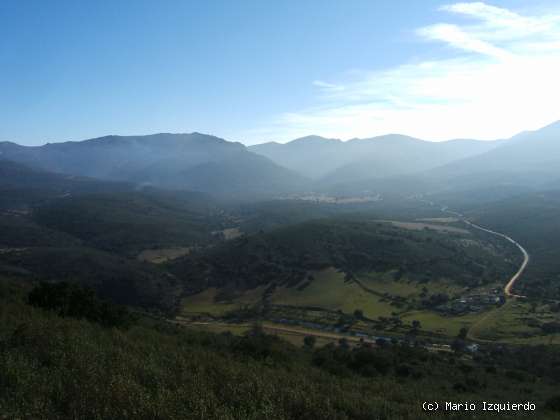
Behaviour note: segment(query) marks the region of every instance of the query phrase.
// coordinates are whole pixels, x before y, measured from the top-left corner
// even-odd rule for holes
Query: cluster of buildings
[[[450,301],[444,304],[437,306],[435,310],[445,315],[453,316],[464,315],[470,313],[476,313],[484,310],[491,306],[499,306],[506,302],[503,294],[496,290],[483,294],[477,294],[465,296]]]

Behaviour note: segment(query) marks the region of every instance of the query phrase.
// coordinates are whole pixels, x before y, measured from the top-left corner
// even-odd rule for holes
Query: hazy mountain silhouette
[[[281,167],[267,159],[249,152],[245,146],[215,137],[198,133],[190,134],[159,134],[143,136],[109,136],[77,142],[54,143],[36,147],[26,147],[7,142],[0,143],[0,157],[49,171],[66,174],[73,174],[111,180],[133,182],[137,184],[180,189],[189,189],[209,192],[258,194],[280,191],[291,191],[305,184],[305,178]]]
[[[319,180],[322,185],[357,181],[374,177],[380,178],[418,172],[443,165],[450,162],[485,152],[498,146],[500,142],[487,142],[471,140],[455,140],[444,142],[431,142],[396,134],[391,134],[365,139],[354,139],[344,142],[334,139],[327,139],[316,136],[303,137],[285,144],[267,143],[250,147],[251,150],[264,156],[283,166]]]
[[[538,130],[523,132],[502,143],[499,147],[479,155],[459,160],[428,171],[417,176],[425,180],[429,180],[431,187],[430,191],[444,192],[478,191],[490,188],[501,188],[510,192],[510,196],[517,192],[523,192],[528,190],[557,188],[555,181],[560,178],[560,121]]]
[[[250,146],[249,149],[253,152],[266,157],[278,164],[312,178],[319,178],[345,163],[349,162],[347,158],[341,154],[344,150],[344,144],[341,140],[335,139],[329,139],[318,136],[308,136],[297,139],[285,144],[273,142],[266,143]]]
[[[407,174],[399,174],[381,179],[371,172],[369,178],[358,180],[346,180],[342,177],[334,178],[324,188],[333,193],[386,192],[390,191],[405,194],[428,193],[442,195],[466,194],[484,195],[484,202],[496,197],[506,197],[537,189],[557,188],[556,182],[560,177],[560,121],[538,130],[523,132],[509,139],[492,143],[494,147],[490,150],[466,158],[455,160],[440,166]],[[451,148],[451,154],[456,153],[452,149],[457,145],[470,145],[465,141],[451,141],[438,144]],[[495,193],[500,190],[500,194]]]
[[[539,130],[524,132],[505,140],[494,141],[456,140],[441,142],[429,142],[406,136],[393,134],[365,139],[353,139],[346,142],[314,136],[300,138],[285,144],[269,143],[248,147],[215,137],[198,133],[186,134],[159,134],[143,136],[109,136],[78,142],[55,143],[37,147],[27,147],[8,142],[0,143],[0,159],[7,159],[36,168],[53,172],[174,189],[201,191],[237,197],[315,190],[336,193],[391,192],[407,194],[422,193],[435,193],[505,186],[513,192],[518,185],[523,190],[548,187],[560,177],[560,121]],[[307,177],[315,179],[312,184]]]

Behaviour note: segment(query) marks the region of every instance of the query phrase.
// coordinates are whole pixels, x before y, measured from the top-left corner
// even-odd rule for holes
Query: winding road
[[[488,229],[471,222],[464,217],[461,213],[455,212],[447,209],[447,207],[443,207],[440,211],[447,213],[452,214],[460,218],[461,221],[474,228],[503,238],[516,245],[523,255],[523,261],[517,272],[512,276],[504,287],[504,294],[509,297],[520,298],[524,298],[525,296],[512,293],[512,289],[516,282],[521,276],[526,268],[531,258],[525,248],[512,238],[505,234]]]

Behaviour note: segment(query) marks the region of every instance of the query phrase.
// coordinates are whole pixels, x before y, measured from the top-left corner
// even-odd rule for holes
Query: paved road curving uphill
[[[524,298],[525,296],[520,295],[512,293],[512,289],[517,281],[521,276],[529,263],[530,257],[528,253],[525,248],[512,238],[505,234],[488,229],[471,222],[465,218],[462,214],[449,210],[445,206],[441,210],[444,212],[452,214],[460,218],[463,222],[472,227],[479,230],[501,237],[507,240],[517,246],[522,253],[524,258],[522,263],[518,270],[510,279],[507,283],[504,288],[504,294],[509,297]]]

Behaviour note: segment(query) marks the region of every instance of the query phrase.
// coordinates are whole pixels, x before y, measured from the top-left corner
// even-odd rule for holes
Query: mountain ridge
[[[228,184],[234,194],[271,194],[267,184],[282,192],[295,190],[306,183],[305,178],[282,167],[264,157],[252,153],[241,143],[228,141],[219,137],[196,133],[186,134],[161,133],[142,136],[106,136],[80,141],[72,141],[60,143],[48,143],[42,146],[23,146],[9,142],[0,144],[0,157],[50,172],[86,176],[106,180],[132,182],[137,184],[176,189],[185,189],[222,194],[229,194],[221,184]],[[202,173],[192,173],[195,167]],[[213,183],[209,183],[206,179],[213,179]]]
[[[264,143],[260,145],[249,146],[249,150],[262,155],[279,164],[318,181],[320,185],[332,183],[335,178],[337,182],[356,181],[372,177],[384,177],[417,172],[436,167],[449,162],[477,154],[498,146],[501,141],[485,141],[465,139],[454,139],[443,142],[432,142],[400,134],[388,134],[367,138],[357,138],[344,141],[337,139],[330,139],[319,136],[308,136],[299,138],[283,144],[277,143]]]

